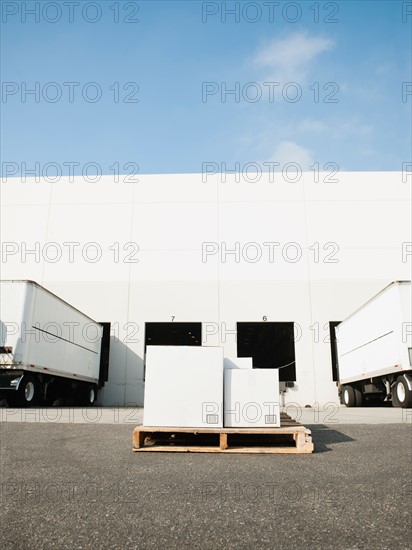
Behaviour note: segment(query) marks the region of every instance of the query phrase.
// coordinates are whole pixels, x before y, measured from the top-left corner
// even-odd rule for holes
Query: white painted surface
[[[11,180],[1,185],[1,238],[10,247],[2,250],[2,279],[34,279],[95,319],[112,323],[109,379],[99,396],[99,402],[108,405],[143,405],[144,385],[144,335],[146,322],[179,321],[203,322],[203,345],[224,347],[225,356],[237,356],[236,322],[243,321],[293,321],[299,332],[295,344],[297,381],[285,394],[286,403],[297,403],[301,406],[339,402],[336,385],[332,379],[331,358],[328,327],[330,321],[342,321],[360,305],[392,281],[410,278],[412,256],[405,253],[405,245],[411,241],[411,186],[402,180],[402,172],[339,172],[337,183],[314,182],[311,171],[294,184],[283,181],[279,173],[272,183],[264,173],[259,182],[251,183],[240,177],[216,174],[202,182],[202,174],[140,175],[138,183],[115,183],[109,175],[97,183],[89,183],[80,178],[55,183]],[[295,263],[286,261],[281,253],[292,240],[302,247],[302,258]],[[245,260],[245,245],[254,241],[261,245],[262,257],[257,263]],[[93,241],[101,246],[102,258],[94,263],[85,259],[84,246]],[[64,252],[58,262],[49,262],[43,247],[54,240]],[[202,242],[217,243],[218,251],[202,262]],[[333,249],[327,246],[335,241],[339,248],[335,264],[325,261]],[[126,260],[131,251],[127,242],[140,246],[133,263]],[[222,258],[222,250],[234,248],[238,241],[240,254]],[[71,262],[65,242],[78,242]],[[269,249],[263,242],[281,243],[273,246],[273,261],[268,257]],[[36,252],[25,256],[23,246]],[[119,258],[114,256],[119,242]],[[315,258],[317,242],[319,255]]]
[[[224,371],[224,427],[271,427],[280,426],[279,378],[277,369],[260,369],[230,368]]]
[[[144,407],[144,425],[149,426],[196,427],[222,427],[223,377],[223,347],[179,346],[148,346],[146,353],[146,377]]]
[[[340,378],[342,383],[346,383],[371,377],[387,374],[396,374],[412,368],[409,358],[408,349],[412,346],[411,301],[411,282],[407,283],[395,283],[389,286],[369,301],[338,326],[337,339]]]
[[[225,357],[224,360],[224,369],[252,369],[253,367],[253,358],[249,357],[241,357],[243,358],[235,357]]]

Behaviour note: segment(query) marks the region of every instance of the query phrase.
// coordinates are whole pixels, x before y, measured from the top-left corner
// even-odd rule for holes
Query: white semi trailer
[[[0,395],[5,397],[9,406],[27,406],[41,404],[52,404],[56,399],[70,395],[78,404],[92,405],[96,398],[98,386],[101,381],[101,353],[103,326],[90,318],[66,302],[33,281],[0,281]]]
[[[376,398],[386,401],[392,400],[393,407],[412,407],[412,364],[411,281],[397,281],[389,285],[337,326],[336,334],[339,376],[342,402],[348,407],[361,406],[367,399]]]

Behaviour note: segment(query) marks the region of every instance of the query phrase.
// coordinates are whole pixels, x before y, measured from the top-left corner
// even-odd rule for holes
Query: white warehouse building
[[[308,405],[338,402],[333,336],[336,325],[392,281],[410,279],[412,259],[410,178],[399,172],[348,172],[335,174],[335,181],[324,181],[326,174],[320,173],[318,182],[311,171],[295,182],[283,180],[281,174],[263,174],[253,182],[249,174],[227,174],[139,175],[139,182],[116,182],[108,175],[93,183],[80,177],[52,182],[10,179],[2,184],[1,248],[1,279],[32,279],[98,321],[111,324],[109,378],[99,396],[101,405],[143,405],[144,394],[145,349],[148,344],[224,346],[225,356],[252,356],[254,367],[279,367],[285,403]]]

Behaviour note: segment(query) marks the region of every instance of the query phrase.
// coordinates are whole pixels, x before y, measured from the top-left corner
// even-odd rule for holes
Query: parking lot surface
[[[100,422],[5,421],[0,424],[1,524],[0,544],[2,549],[131,548],[266,549],[411,549],[412,471],[412,439],[410,422],[404,420],[389,424],[336,424],[310,423],[316,452],[311,455],[241,455],[173,453],[134,453],[131,442],[134,422]]]
[[[143,424],[143,407],[95,407],[83,408],[79,407],[21,408],[9,408],[0,406],[0,422],[7,423],[13,422],[38,423],[105,424],[126,424],[134,426]],[[394,424],[399,423],[412,425],[412,409],[393,408],[389,406],[385,406],[350,408],[334,403],[328,403],[307,408],[291,404],[281,409],[302,424],[324,424],[330,426],[341,424]]]

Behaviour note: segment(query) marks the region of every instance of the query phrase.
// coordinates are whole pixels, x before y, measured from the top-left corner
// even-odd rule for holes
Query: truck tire
[[[97,396],[97,389],[95,385],[90,385],[87,392],[87,396],[88,404],[89,406],[93,406],[96,400]]]
[[[43,405],[47,407],[51,407],[54,403],[58,397],[58,395],[57,395],[54,387],[49,385],[47,388],[46,394],[43,400]]]
[[[354,386],[348,385],[344,385],[342,388],[342,403],[347,407],[355,407],[362,406],[363,400],[362,393],[360,389]]]
[[[356,406],[356,400],[354,391],[353,387],[349,385],[346,385],[342,387],[342,400],[343,404],[347,407],[352,407]]]
[[[394,407],[408,408],[412,407],[412,392],[409,388],[406,380],[404,376],[399,376],[394,384],[392,388],[392,403]]]
[[[85,384],[80,388],[79,397],[79,404],[82,406],[93,406],[96,400],[97,396],[97,389],[96,385],[92,384]]]
[[[29,374],[24,376],[19,385],[18,391],[10,392],[7,397],[7,402],[9,406],[18,407],[28,407],[37,405],[40,399],[40,385],[36,377]]]
[[[363,396],[362,392],[358,387],[354,386],[353,389],[354,389],[355,399],[355,406],[357,407],[361,407],[363,404]]]

